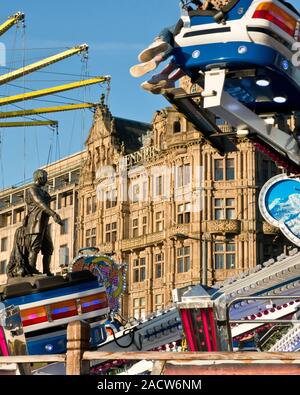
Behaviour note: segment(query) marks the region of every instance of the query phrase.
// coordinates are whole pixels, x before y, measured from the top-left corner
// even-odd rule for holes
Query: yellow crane
[[[60,53],[31,64],[14,71],[8,73],[0,76],[0,86],[11,81],[19,78],[41,69],[50,65],[77,54],[88,50],[88,44],[83,44],[78,46],[77,46]]]
[[[12,27],[20,21],[23,21],[25,18],[25,14],[19,12],[14,15],[9,17],[7,21],[0,25],[0,36],[1,36]]]
[[[0,106],[2,106],[34,99],[41,97],[91,85],[110,81],[111,76],[101,76],[88,79],[34,91],[1,98],[0,99]],[[88,51],[88,44],[82,44],[66,50],[62,52],[46,58],[0,76],[0,86],[9,82],[39,70],[52,64],[59,62],[76,54]],[[96,107],[97,103],[81,103],[77,104],[68,104],[60,106],[14,111],[0,112],[0,119],[5,119],[10,118],[21,117],[67,111]],[[42,121],[36,120],[34,121],[0,122],[0,127],[8,127],[41,126],[49,125],[52,126],[57,126],[58,122],[52,120]],[[14,15],[9,17],[7,21],[0,25],[0,36],[20,21],[25,20],[25,15],[19,12]]]
[[[0,98],[0,106],[33,99],[44,96],[61,92],[78,88],[95,84],[100,83],[106,82],[110,80],[110,76],[106,76],[102,77],[95,77],[90,79],[74,82],[67,84],[53,87],[35,91],[30,92],[2,98]]]
[[[11,122],[4,122],[6,123],[0,122],[0,128],[5,128],[10,127],[8,128],[15,127],[22,127],[41,126],[57,126],[59,122],[51,120],[46,120],[48,121],[29,121]]]
[[[44,108],[40,108],[25,110],[21,110],[6,112],[0,112],[0,119],[4,119],[11,118],[28,116],[44,114],[57,112],[61,112],[81,109],[94,108],[98,105],[94,103],[80,103],[78,104],[74,104],[59,106]]]

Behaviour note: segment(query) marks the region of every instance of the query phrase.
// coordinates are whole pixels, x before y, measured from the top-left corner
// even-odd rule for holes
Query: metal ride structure
[[[300,143],[298,134],[288,133],[275,126],[277,116],[289,116],[300,111],[298,97],[300,89],[300,65],[298,60],[300,15],[294,7],[279,0],[229,0],[226,5],[218,9],[202,10],[188,7],[191,2],[182,0],[183,29],[174,37],[173,62],[192,80],[194,91],[187,92],[182,88],[162,89],[162,95],[194,125],[208,142],[222,155],[235,150],[238,139],[250,139],[257,148],[269,156],[289,174],[300,174]],[[288,256],[284,255],[249,270],[217,287],[194,287],[183,295],[178,291],[178,306],[188,346],[191,351],[208,351],[231,350],[247,340],[256,338],[261,347],[260,340],[271,338],[280,325],[286,325],[288,332],[284,335],[279,329],[280,339],[270,350],[299,350],[300,258],[299,252],[295,249]],[[288,196],[276,196],[281,208],[285,206],[285,223],[272,210],[276,202],[272,188],[279,180],[273,179],[263,190],[260,197],[260,207],[268,206],[262,213],[265,219],[281,229],[292,242],[299,246],[298,211],[288,212],[290,206],[285,205],[287,199],[296,195],[295,186]],[[215,117],[223,120],[235,128],[235,132],[226,134],[211,120]],[[292,221],[295,231],[287,228],[287,219]],[[288,181],[290,176],[283,176],[284,181]]]
[[[300,88],[300,71],[297,53],[299,38],[299,12],[292,10],[278,0],[269,1],[257,0],[230,0],[227,5],[219,10],[203,11],[199,10],[185,11],[182,17],[184,26],[175,38],[174,61],[202,90],[198,93],[188,93],[181,89],[168,89],[163,92],[164,96],[195,125],[208,141],[222,154],[232,145],[232,138],[249,138],[261,149],[281,165],[292,171],[299,172],[300,160],[299,142],[296,137],[288,134],[266,121],[274,116],[291,114],[300,108],[296,99]],[[235,136],[223,134],[215,124],[207,125],[207,117],[209,113],[226,121],[236,129]],[[200,98],[200,105],[195,103],[194,97]],[[184,7],[190,2],[183,1]]]

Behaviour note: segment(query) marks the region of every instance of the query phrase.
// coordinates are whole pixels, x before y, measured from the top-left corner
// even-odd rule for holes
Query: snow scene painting
[[[266,208],[268,212],[278,223],[278,227],[284,228],[295,236],[300,239],[300,182],[297,180],[286,179],[274,184],[273,185],[268,192],[265,200],[266,204]]]

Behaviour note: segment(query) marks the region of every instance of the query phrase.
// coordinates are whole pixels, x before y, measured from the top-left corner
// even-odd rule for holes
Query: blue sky
[[[43,69],[48,73],[35,73],[11,83],[19,87],[3,86],[0,95],[10,95],[23,92],[24,88],[39,89],[75,80],[88,70],[89,75],[112,75],[111,89],[108,102],[114,116],[150,122],[154,112],[169,104],[159,95],[149,95],[138,86],[145,79],[134,79],[129,74],[129,68],[137,62],[137,56],[141,49],[149,44],[162,27],[174,24],[179,16],[178,0],[117,0],[113,1],[95,0],[76,1],[64,0],[41,1],[33,0],[7,0],[0,4],[1,21],[18,11],[26,13],[26,29],[13,29],[0,38],[7,48],[7,67],[15,68],[61,51],[68,47],[87,42],[90,46],[88,65],[86,69],[79,55]],[[53,161],[82,149],[91,124],[92,116],[89,110],[75,112],[46,115],[49,119],[59,120],[59,138],[55,136],[52,130],[46,127],[32,128],[0,129],[0,189],[17,183],[29,177],[35,169],[47,163],[48,157]],[[104,90],[96,87],[61,93],[62,96],[79,100],[96,101]],[[52,106],[53,103],[31,101],[25,104],[25,108]],[[48,97],[44,99],[71,102],[62,98]],[[17,108],[3,106],[2,111],[12,110]],[[71,73],[75,76],[66,76],[62,74],[49,74],[54,73]],[[8,71],[0,68],[1,74]]]
[[[138,86],[145,79],[133,79],[129,73],[129,68],[137,62],[137,55],[163,27],[175,23],[179,16],[178,0],[127,0],[117,0],[113,1],[95,0],[78,1],[54,0],[48,2],[33,0],[9,0],[0,4],[0,14],[3,21],[16,12],[21,11],[26,14],[26,28],[24,33],[22,29],[13,28],[0,38],[7,48],[7,66],[16,68],[34,61],[61,51],[68,47],[86,42],[90,45],[88,69],[90,75],[112,75],[109,103],[112,113],[116,116],[150,122],[155,111],[168,103],[161,97],[148,94]],[[47,163],[50,147],[52,147],[51,161],[81,150],[91,124],[92,117],[89,109],[70,113],[50,114],[46,117],[59,121],[59,147],[52,131],[48,127],[28,128],[2,129],[0,151],[1,156],[0,171],[0,189],[17,183],[31,176],[33,170],[42,165]],[[77,78],[56,74],[34,73],[22,79],[11,82],[21,88],[10,86],[2,87],[0,94],[9,95],[23,92],[23,86],[34,89],[63,84],[63,79],[70,81]],[[78,74],[79,80],[85,68],[79,55],[43,69],[43,71]],[[94,87],[61,93],[64,96],[81,100],[96,101],[105,89],[100,89],[98,85]],[[25,108],[43,107],[52,104],[45,102],[31,102],[25,103]],[[3,111],[17,109],[11,106],[0,109]],[[57,98],[46,97],[50,100],[69,101]],[[0,68],[1,73],[8,71]],[[48,48],[38,50],[33,48]]]

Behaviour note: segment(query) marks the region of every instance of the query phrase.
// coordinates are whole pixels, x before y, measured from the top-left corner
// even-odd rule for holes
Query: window
[[[234,159],[225,159],[226,165],[226,180],[234,180],[235,178],[235,166]]]
[[[73,205],[73,192],[71,192],[60,194],[59,199],[59,209],[62,208],[67,207],[71,205]]]
[[[186,203],[184,204],[178,205],[177,212],[177,220],[178,224],[186,224],[190,223],[191,215],[190,216],[191,205],[190,203]]]
[[[159,278],[163,277],[164,273],[164,254],[162,253],[160,253],[155,255],[155,278]]]
[[[66,245],[61,245],[59,251],[59,265],[62,266],[67,266],[69,263],[69,247]]]
[[[234,180],[235,178],[235,164],[234,159],[230,159],[226,158],[228,159],[215,159],[214,162],[214,177],[215,181],[230,180]]]
[[[3,252],[7,251],[8,247],[8,238],[6,237],[4,238],[2,238],[1,241],[1,252]]]
[[[190,164],[185,164],[185,165],[177,167],[175,172],[176,176],[176,187],[178,187],[179,188],[190,184],[191,180],[191,168]]]
[[[164,227],[164,212],[160,211],[161,212],[156,212],[155,216],[156,226],[155,225],[156,232],[158,232],[163,231]]]
[[[143,218],[143,221],[142,234],[145,235],[147,234],[147,218],[145,215]]]
[[[221,198],[218,198],[214,199],[214,218],[215,220],[234,219],[236,218],[235,203],[235,199],[233,198],[225,198],[227,199]]]
[[[139,184],[135,184],[134,186],[133,184],[132,191],[132,201],[135,202],[139,202],[140,198],[140,186]]]
[[[155,294],[154,301],[154,310],[157,311],[164,309],[164,295],[160,294],[156,295]]]
[[[233,242],[224,243],[220,243],[216,242],[215,245],[215,249],[214,253],[215,259],[215,269],[233,269],[235,268],[236,256],[236,247],[235,242],[231,241]]]
[[[91,214],[92,210],[92,198],[90,197],[89,196],[86,200],[86,212],[87,216],[89,214]]]
[[[220,159],[216,159],[214,162],[215,166],[215,178],[214,176],[215,181],[219,181],[224,179],[224,170],[223,166],[224,164],[223,159],[219,160]]]
[[[117,238],[117,223],[115,222],[113,223],[112,224],[112,242],[116,242]]]
[[[138,225],[138,219],[133,219],[132,226],[132,234],[133,238],[139,237],[138,236],[139,234],[138,229],[139,231],[138,227],[139,223]]]
[[[147,258],[144,257],[140,258],[134,259],[133,264],[133,281],[134,283],[143,282],[146,278],[146,259]]]
[[[156,177],[156,196],[160,196],[163,195],[163,176],[160,176]]]
[[[92,199],[92,213],[95,213],[97,210],[97,203],[96,196],[93,196]]]
[[[105,194],[106,208],[109,209],[115,207],[117,204],[117,192],[114,188],[113,190],[107,191]]]
[[[95,247],[96,245],[96,228],[94,228],[86,230],[86,247]]]
[[[12,212],[6,212],[8,213],[4,213],[0,215],[0,227],[5,227],[11,225],[12,225]]]
[[[60,229],[60,234],[63,235],[67,234],[68,232],[68,219],[63,219],[62,221],[62,225]]]
[[[174,134],[182,132],[181,131],[181,125],[180,120],[176,120],[173,124],[173,132]]]
[[[19,209],[15,211],[15,223],[23,222],[21,221],[24,219],[25,215],[25,209]]]
[[[115,242],[117,239],[117,224],[118,223],[114,222],[110,224],[106,224],[106,235],[105,239],[107,243],[110,242]]]
[[[190,269],[190,247],[183,247],[177,249],[177,272],[180,273],[188,272]]]
[[[97,210],[97,205],[96,194],[95,196],[89,197],[87,198],[86,203],[86,214],[91,214],[96,212]]]
[[[145,298],[136,298],[134,299],[133,300],[133,312],[134,318],[139,319],[144,319],[146,315],[145,308]]]
[[[7,262],[6,260],[2,260],[1,262],[0,260],[0,275],[2,275],[6,274],[6,268]]]
[[[108,242],[112,241],[111,240],[111,232],[110,234],[111,228],[111,224],[107,224],[106,227],[106,237],[105,241]]]

